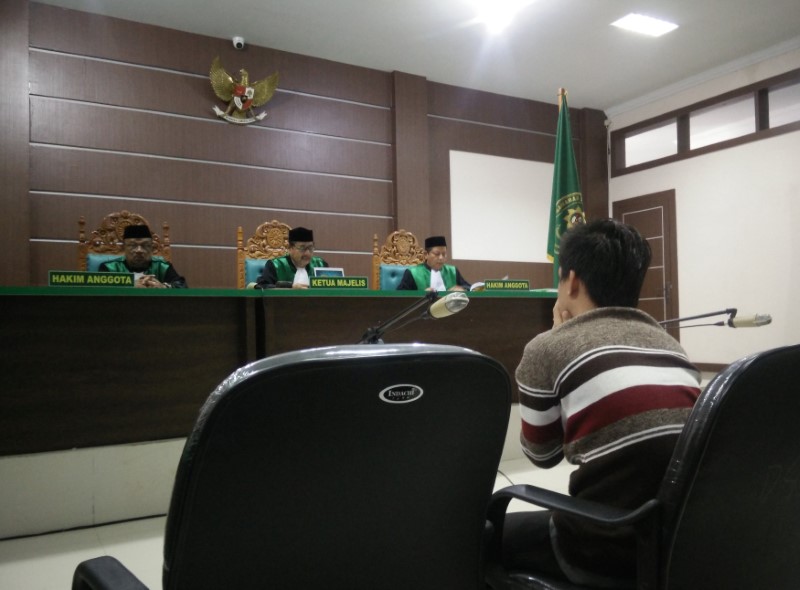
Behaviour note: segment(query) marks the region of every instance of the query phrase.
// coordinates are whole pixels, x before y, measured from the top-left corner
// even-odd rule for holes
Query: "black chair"
[[[561,582],[533,572],[505,571],[500,562],[500,539],[503,517],[509,501],[515,497],[549,509],[568,512],[613,527],[629,525],[636,529],[638,558],[636,587],[642,590],[777,590],[797,588],[800,582],[800,439],[796,436],[800,419],[800,344],[751,355],[734,363],[713,378],[699,398],[679,441],[658,496],[632,512],[601,506],[530,486],[512,486],[494,493],[488,516],[496,529],[490,551],[487,578],[492,589],[584,590],[584,586]]]
[[[487,505],[492,493],[510,412],[511,386],[507,371],[495,360],[463,348],[442,345],[406,344],[341,346],[293,352],[258,361],[234,372],[209,396],[186,443],[177,472],[165,533],[163,589],[273,589],[484,589],[483,555]],[[73,589],[144,588],[117,560],[107,556],[80,563],[73,579]]]

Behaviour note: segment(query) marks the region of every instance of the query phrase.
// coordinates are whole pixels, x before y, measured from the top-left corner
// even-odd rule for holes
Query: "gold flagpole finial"
[[[565,88],[561,87],[560,89],[559,87],[557,94],[558,98],[558,102],[559,110],[562,104],[563,98],[567,96],[567,91]]]

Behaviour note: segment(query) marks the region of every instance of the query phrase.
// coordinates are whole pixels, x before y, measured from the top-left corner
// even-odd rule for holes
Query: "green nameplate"
[[[526,290],[526,291],[530,289],[528,280],[485,280],[485,290]]]
[[[74,271],[49,271],[49,286],[56,286],[111,287],[115,286],[122,287],[134,287],[133,273],[88,272]]]
[[[310,277],[310,286],[313,288],[334,288],[357,289],[368,289],[368,284],[367,277],[360,277],[356,276],[346,277]]]

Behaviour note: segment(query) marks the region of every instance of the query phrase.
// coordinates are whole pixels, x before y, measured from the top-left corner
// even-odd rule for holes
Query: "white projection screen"
[[[546,250],[552,184],[553,164],[457,151],[450,151],[451,221],[450,253],[452,259],[492,261],[531,262],[548,262]]]

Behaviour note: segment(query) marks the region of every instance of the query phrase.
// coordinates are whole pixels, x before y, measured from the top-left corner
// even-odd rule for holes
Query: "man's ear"
[[[568,276],[565,280],[567,284],[567,291],[570,296],[577,296],[580,292],[583,286],[582,283],[575,273],[574,270],[570,270]]]

